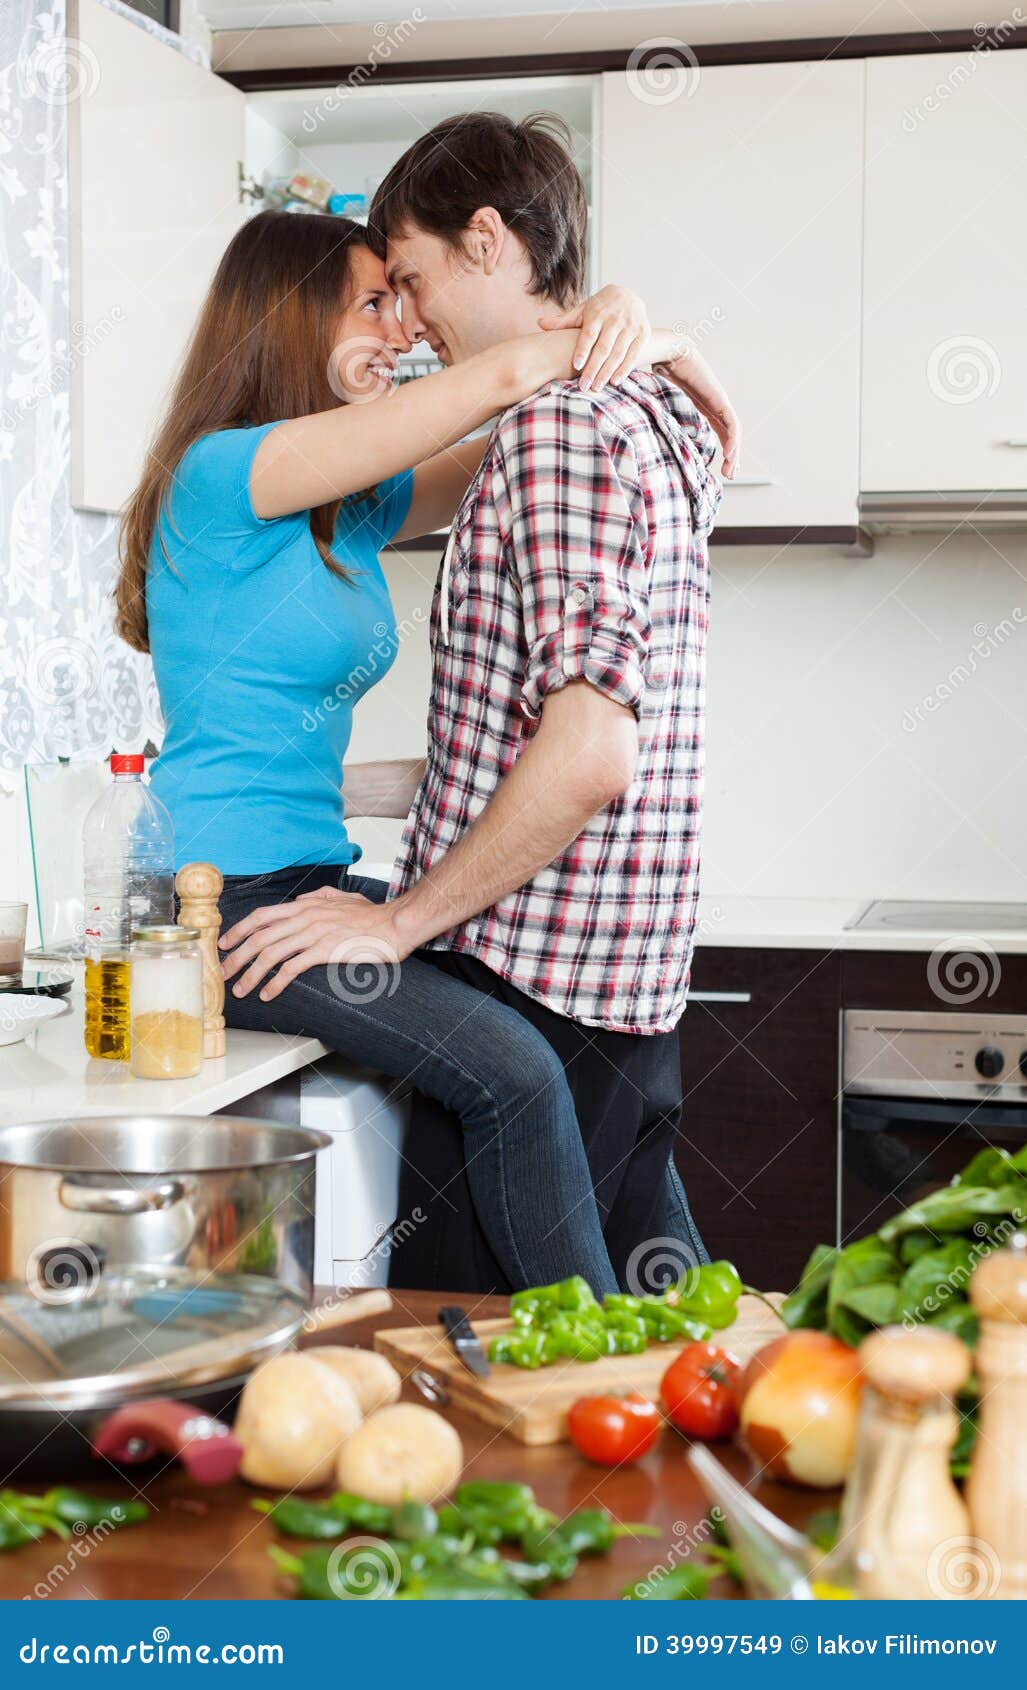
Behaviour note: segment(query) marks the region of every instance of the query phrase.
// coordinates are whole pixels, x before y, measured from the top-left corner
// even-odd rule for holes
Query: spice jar
[[[132,936],[130,994],[131,1016],[130,1067],[135,1076],[155,1079],[179,1079],[199,1074],[203,1059],[203,972],[198,930],[176,926],[155,926],[135,929]]]

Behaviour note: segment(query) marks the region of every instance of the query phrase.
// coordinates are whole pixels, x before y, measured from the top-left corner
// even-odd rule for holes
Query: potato
[[[401,1393],[401,1379],[399,1373],[386,1358],[370,1350],[343,1346],[316,1346],[303,1350],[304,1355],[328,1367],[351,1386],[363,1414],[368,1415],[381,1407],[397,1401]]]
[[[397,1506],[405,1500],[431,1503],[455,1488],[463,1468],[463,1451],[460,1437],[450,1423],[434,1410],[420,1405],[399,1403],[384,1407],[368,1418],[343,1445],[338,1455],[337,1480],[340,1488],[386,1505]]]
[[[244,1390],[234,1426],[235,1437],[244,1445],[240,1473],[248,1482],[285,1490],[314,1489],[331,1481],[337,1454],[345,1439],[359,1427],[362,1417],[357,1397],[346,1381],[330,1369],[300,1353],[283,1353],[264,1363],[253,1373]]]

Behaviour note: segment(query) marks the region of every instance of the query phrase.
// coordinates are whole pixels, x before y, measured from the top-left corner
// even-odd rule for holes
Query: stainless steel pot
[[[315,1158],[331,1141],[327,1134],[261,1121],[228,1117],[128,1116],[78,1119],[0,1127],[0,1280],[25,1284],[41,1301],[74,1302],[89,1294],[106,1265],[184,1267],[200,1272],[261,1274],[310,1299],[314,1256]]]

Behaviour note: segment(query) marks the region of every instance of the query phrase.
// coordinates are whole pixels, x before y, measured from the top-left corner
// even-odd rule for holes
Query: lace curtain
[[[69,322],[67,129],[69,106],[98,71],[74,45],[66,48],[64,0],[2,0],[0,7],[0,584],[0,786],[15,786],[23,764],[104,757],[111,749],[139,750],[162,731],[150,661],[128,649],[114,634],[111,595],[116,563],[116,524],[112,517],[73,511],[70,504],[69,383],[75,359],[87,350],[88,326]],[[115,1],[113,8],[196,57],[202,54]]]

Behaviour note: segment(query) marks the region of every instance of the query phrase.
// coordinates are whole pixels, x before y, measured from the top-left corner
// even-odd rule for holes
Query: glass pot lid
[[[139,1397],[166,1395],[243,1374],[288,1345],[301,1328],[308,1308],[301,1295],[270,1279],[253,1275],[202,1275],[185,1268],[105,1267],[92,1292],[69,1299],[64,1290],[38,1296],[21,1282],[0,1285],[0,1408],[68,1410],[110,1406]]]

